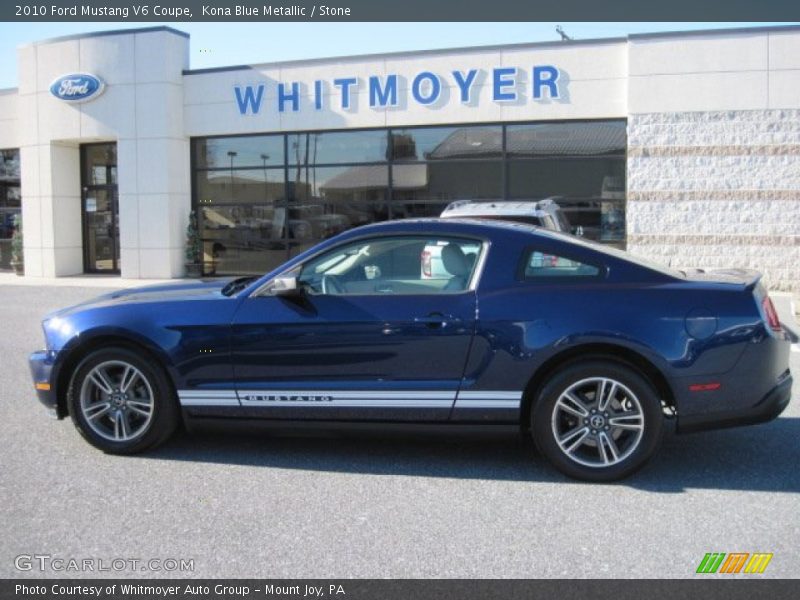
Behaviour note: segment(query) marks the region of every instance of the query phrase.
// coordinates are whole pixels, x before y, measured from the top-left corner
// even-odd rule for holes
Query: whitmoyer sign
[[[353,100],[359,92],[366,91],[370,108],[395,108],[406,106],[410,100],[422,106],[437,106],[455,99],[464,104],[474,104],[480,101],[477,90],[487,83],[491,93],[491,102],[537,101],[561,98],[560,87],[563,83],[560,70],[553,65],[536,65],[528,70],[512,67],[499,67],[489,70],[481,69],[453,70],[445,74],[428,71],[418,72],[410,81],[400,74],[374,75],[365,78],[345,77],[329,80],[317,79],[310,83],[298,82],[265,82],[234,86],[234,97],[240,115],[258,114],[265,108],[282,112],[301,110],[301,97],[308,97],[314,110],[322,110],[330,105],[336,92],[338,105],[344,110],[354,110],[356,106]],[[267,106],[267,97],[274,99],[274,106]],[[268,88],[275,85],[273,96]]]

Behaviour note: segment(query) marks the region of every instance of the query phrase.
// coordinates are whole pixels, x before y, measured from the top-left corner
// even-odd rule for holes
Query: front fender
[[[56,407],[56,413],[59,418],[67,417],[66,393],[75,371],[81,360],[88,353],[103,346],[120,345],[127,345],[146,352],[165,368],[173,385],[176,380],[177,373],[170,355],[151,339],[137,332],[120,327],[106,326],[88,330],[67,339],[57,352],[50,352],[53,358],[50,367],[51,398]]]

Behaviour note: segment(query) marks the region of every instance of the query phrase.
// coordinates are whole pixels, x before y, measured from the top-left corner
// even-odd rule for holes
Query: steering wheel
[[[334,295],[343,294],[345,291],[341,284],[335,276],[331,275],[323,275],[320,285],[322,293],[326,295]]]

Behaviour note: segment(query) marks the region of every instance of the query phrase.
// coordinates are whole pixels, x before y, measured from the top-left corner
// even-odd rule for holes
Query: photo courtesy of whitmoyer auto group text
[[[0,599],[37,600],[448,600],[797,599],[800,588],[800,5],[782,0],[677,0],[660,6],[638,0],[478,1],[297,0],[281,5],[262,0],[15,0],[0,6]]]

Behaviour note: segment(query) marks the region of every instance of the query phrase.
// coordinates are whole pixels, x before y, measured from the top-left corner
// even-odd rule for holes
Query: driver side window
[[[443,237],[399,236],[366,239],[340,246],[317,257],[304,264],[298,278],[298,285],[303,286],[308,293],[330,295],[408,294],[425,294],[456,293],[469,289],[481,254],[484,250],[481,242],[477,240]]]

